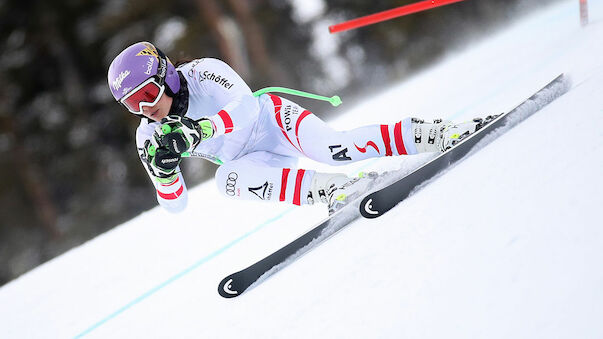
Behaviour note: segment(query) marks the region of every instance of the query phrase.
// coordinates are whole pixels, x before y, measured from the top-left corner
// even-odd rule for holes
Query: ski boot
[[[334,213],[367,191],[373,182],[378,176],[377,172],[362,173],[357,177],[351,178],[344,174],[338,173],[322,173],[316,172],[313,177],[310,189],[307,198],[308,203],[312,204],[317,201],[328,205],[329,215]]]
[[[432,123],[426,122],[422,119],[415,118],[411,118],[411,129],[413,133],[414,141],[418,153],[433,152],[441,152],[440,147],[440,143],[442,136],[442,132],[446,126],[450,125],[451,121],[444,121],[441,119],[434,119]]]
[[[496,119],[496,118],[502,114],[496,115],[489,115],[485,118],[476,118],[470,121],[465,122],[457,124],[450,124],[446,125],[442,131],[442,137],[440,143],[440,149],[442,153],[449,149],[462,140]]]

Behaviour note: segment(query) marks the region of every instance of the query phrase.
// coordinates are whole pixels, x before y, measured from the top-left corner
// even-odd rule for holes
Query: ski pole
[[[331,97],[327,97],[315,94],[293,89],[281,87],[269,87],[258,90],[252,94],[257,97],[263,94],[272,92],[273,93],[282,93],[294,95],[322,101],[326,101],[330,103],[335,107],[339,106],[342,102],[339,96],[336,95]]]
[[[327,101],[332,105],[336,107],[341,105],[342,101],[340,97],[336,95],[331,97],[328,97],[315,94],[298,90],[282,87],[268,87],[259,90],[253,93],[253,96],[257,97],[263,94],[268,93],[281,93],[294,95],[322,101]],[[163,125],[161,128],[163,133],[166,134],[170,133],[172,131],[170,125]],[[185,152],[180,155],[183,157],[191,157],[191,153]],[[155,151],[153,148],[153,154]]]
[[[165,124],[161,126],[161,131],[162,129],[163,134],[168,134],[172,132],[172,130],[171,126]],[[156,153],[157,148],[153,145],[152,144],[149,148],[149,154],[153,157]],[[180,154],[182,158],[187,157],[191,157],[191,153],[189,152],[184,152]]]

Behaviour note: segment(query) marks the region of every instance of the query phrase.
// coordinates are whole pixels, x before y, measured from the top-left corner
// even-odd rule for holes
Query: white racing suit
[[[269,93],[254,98],[250,89],[235,71],[222,61],[210,58],[195,60],[178,68],[186,79],[189,92],[188,109],[185,116],[196,120],[206,115],[214,124],[217,130],[212,138],[200,143],[193,152],[191,156],[200,157],[221,164],[216,173],[215,180],[218,190],[227,196],[239,199],[288,202],[297,205],[306,204],[314,171],[296,168],[297,159],[302,156],[331,165],[341,165],[374,157],[415,154],[417,150],[413,141],[410,118],[388,125],[370,125],[346,131],[336,131],[309,111],[289,100]],[[183,175],[179,172],[179,179],[170,185],[163,185],[152,179],[156,188],[158,202],[169,211],[176,212],[187,206],[187,191]],[[137,147],[141,150],[146,140],[150,139],[158,123],[143,119],[136,132]]]

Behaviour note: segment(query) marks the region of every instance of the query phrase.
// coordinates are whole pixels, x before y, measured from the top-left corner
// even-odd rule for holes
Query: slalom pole
[[[587,0],[579,0],[580,8],[580,14],[581,26],[583,27],[588,25],[589,18],[588,17],[588,7]]]
[[[370,25],[403,16],[427,10],[446,5],[458,2],[464,1],[466,0],[425,0],[419,2],[380,12],[344,22],[335,25],[329,26],[330,33],[335,33]]]

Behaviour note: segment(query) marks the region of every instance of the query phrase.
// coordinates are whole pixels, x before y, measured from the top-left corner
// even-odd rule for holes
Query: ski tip
[[[233,285],[233,279],[230,275],[222,280],[218,286],[218,292],[222,297],[227,298],[232,298],[237,297],[241,293],[244,291],[238,291]]]
[[[360,207],[360,212],[363,217],[371,219],[379,217],[382,213],[377,209],[375,209],[373,205],[374,201],[372,195],[374,194],[370,194],[364,198],[361,203],[359,209]]]

